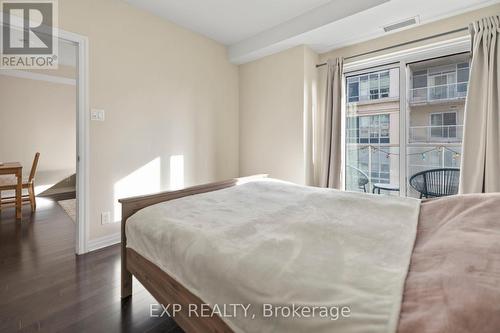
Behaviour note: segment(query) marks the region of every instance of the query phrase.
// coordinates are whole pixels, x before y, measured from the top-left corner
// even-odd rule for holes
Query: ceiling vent
[[[419,17],[418,16],[410,18],[401,21],[384,26],[383,25],[384,32],[388,32],[401,29],[410,26],[415,25],[420,22],[419,21]]]

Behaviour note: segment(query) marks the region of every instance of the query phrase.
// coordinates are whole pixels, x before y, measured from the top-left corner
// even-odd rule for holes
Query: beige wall
[[[171,188],[171,170],[174,183],[188,185],[238,176],[238,68],[228,62],[225,47],[209,39],[188,31],[151,14],[137,9],[120,0],[65,0],[59,2],[59,21],[62,29],[87,36],[89,40],[90,64],[89,82],[90,107],[104,109],[106,118],[105,122],[90,122],[90,239],[119,232],[120,224],[100,225],[100,215],[102,211],[119,212],[119,207],[116,201],[119,197]],[[171,168],[171,156],[182,156],[185,166]]]
[[[41,152],[36,178],[36,189],[37,193],[73,174],[76,170],[76,86],[72,85],[0,75],[0,160],[5,161],[19,161],[23,166],[23,173],[26,178],[29,174],[35,153]]]
[[[307,47],[304,47],[304,54],[304,123],[303,127],[304,135],[304,140],[303,144],[304,148],[305,180],[305,184],[312,185],[317,183],[319,176],[319,171],[318,159],[319,152],[315,149],[319,134],[319,132],[315,126],[316,118],[315,120],[318,104],[318,81],[318,72],[316,66],[319,60],[319,55]]]
[[[309,117],[307,110],[311,108],[313,103],[312,85],[315,75],[311,68],[317,60],[316,55],[304,46],[299,46],[277,54],[255,61],[240,66],[240,80],[239,84],[240,94],[240,175],[248,175],[258,173],[268,173],[272,177],[303,184],[306,180],[306,171],[305,156],[312,153],[305,150],[305,128],[304,123]]]
[[[313,99],[309,100],[309,87],[316,74],[312,66],[318,56],[301,46],[238,67],[228,62],[225,47],[209,39],[188,31],[151,14],[137,9],[120,0],[65,0],[59,2],[60,26],[65,30],[89,37],[90,67],[90,107],[106,109],[106,122],[91,122],[90,132],[90,239],[119,232],[119,224],[100,225],[100,213],[104,211],[114,212],[118,207],[115,200],[122,196],[164,189],[181,184],[187,185],[260,172],[270,173],[274,177],[305,183],[307,169],[312,167],[305,163],[305,156],[313,153],[304,148],[310,138],[307,133],[308,113]],[[466,26],[473,19],[500,12],[500,4],[487,8],[323,54],[318,61],[341,55],[348,56]],[[182,156],[184,168],[171,167],[172,156]],[[313,140],[318,140],[322,134],[313,134]],[[325,69],[319,69],[318,75],[322,75]],[[318,106],[322,105],[320,94]]]
[[[298,47],[240,66],[240,174],[245,175],[260,172],[269,173],[274,177],[301,183],[309,183],[313,180],[317,181],[318,167],[314,164],[318,161],[319,151],[308,149],[314,141],[313,147],[317,147],[322,138],[321,128],[324,96],[325,66],[317,70],[313,67],[314,63],[324,62],[328,59],[340,56],[346,57],[406,42],[465,27],[471,22],[481,17],[495,14],[500,11],[500,4],[478,10],[350,46],[331,51],[318,56],[307,52],[307,47]],[[316,105],[311,109],[318,110],[311,116],[307,115],[308,106],[307,95],[303,95],[308,88],[303,88],[305,82],[317,82],[317,96]],[[432,40],[437,41],[467,34],[465,31]],[[315,72],[313,81],[309,80],[308,72]],[[313,131],[308,131],[311,118],[314,124]],[[390,123],[398,124],[397,116]],[[413,47],[429,41],[410,45]],[[313,163],[306,163],[312,156]],[[314,176],[310,177],[312,168]],[[397,50],[392,48],[389,52]]]

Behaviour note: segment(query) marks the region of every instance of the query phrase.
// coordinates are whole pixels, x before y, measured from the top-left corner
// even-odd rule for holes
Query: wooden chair
[[[39,158],[40,154],[38,151],[35,155],[29,177],[27,180],[23,180],[22,188],[28,190],[28,194],[22,195],[22,204],[30,204],[32,213],[36,210],[36,200],[34,188],[35,176]],[[2,199],[2,191],[12,190],[16,190],[16,178],[8,176],[0,180],[0,211],[3,206],[15,206],[15,196],[11,197],[7,197]]]

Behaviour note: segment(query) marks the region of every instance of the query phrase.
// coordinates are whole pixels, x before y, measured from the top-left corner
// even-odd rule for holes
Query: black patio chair
[[[453,195],[458,193],[460,169],[456,168],[441,168],[439,169],[431,169],[416,173],[410,178],[409,183],[414,189],[420,193],[420,198],[439,197]]]
[[[346,168],[346,181],[347,189],[349,189],[349,186],[354,187],[358,187],[358,189],[362,189],[366,194],[367,191],[366,186],[369,182],[369,178],[368,177],[364,172],[357,168],[349,165],[347,165]]]

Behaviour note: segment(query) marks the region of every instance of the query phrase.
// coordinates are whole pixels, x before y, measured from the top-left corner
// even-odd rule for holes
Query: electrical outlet
[[[101,223],[102,225],[111,223],[111,216],[110,212],[102,212],[101,215]]]
[[[93,109],[95,108],[91,109],[91,120],[96,121],[104,121],[105,119],[105,111],[102,109]]]

